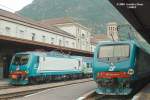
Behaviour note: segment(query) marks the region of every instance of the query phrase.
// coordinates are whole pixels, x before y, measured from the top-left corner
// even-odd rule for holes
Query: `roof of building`
[[[59,24],[73,23],[76,21],[74,20],[73,19],[68,17],[63,17],[65,18],[56,18],[43,20],[39,21],[39,23],[46,24],[44,25],[51,26]]]
[[[90,30],[88,28],[84,26],[78,21],[73,19],[74,18],[68,17],[64,17],[62,18],[57,18],[49,19],[38,21],[38,23],[48,26],[55,26],[67,24],[72,24],[72,23],[84,28],[88,30]]]
[[[117,25],[117,22],[110,22],[108,23],[106,24],[108,25]]]
[[[0,16],[15,20],[25,23],[35,26],[46,29],[52,32],[52,31],[55,32],[65,35],[70,36],[74,38],[76,37],[64,31],[52,26],[50,27],[45,26],[47,25],[40,24],[35,21],[28,18],[27,18],[15,13],[11,13],[11,12],[0,9]]]
[[[106,35],[108,34],[93,34],[90,40],[91,43],[94,44],[98,43],[99,41],[103,41],[110,40],[108,36]]]

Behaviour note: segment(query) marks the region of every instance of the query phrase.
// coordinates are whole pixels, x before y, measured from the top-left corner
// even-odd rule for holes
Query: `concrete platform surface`
[[[131,99],[133,100],[150,100],[150,84],[149,84],[146,86],[138,93]]]
[[[93,81],[92,78],[87,78],[89,79],[83,79],[75,80],[65,81],[54,83],[49,83],[37,85],[22,86],[21,87],[15,88],[1,89],[0,91],[0,95],[3,95],[12,93],[16,93],[21,92],[34,90],[45,89],[54,87],[63,86],[71,84],[75,84],[84,82]]]
[[[9,84],[9,79],[0,79],[0,87],[4,86],[8,86]]]
[[[53,88],[38,92],[38,93],[31,94],[23,97],[22,98],[12,99],[15,100],[83,100],[83,99],[82,95],[89,92],[89,91],[97,89],[95,88],[97,87],[95,82],[93,81],[88,81],[90,82],[78,83],[80,84],[75,84],[64,86]]]

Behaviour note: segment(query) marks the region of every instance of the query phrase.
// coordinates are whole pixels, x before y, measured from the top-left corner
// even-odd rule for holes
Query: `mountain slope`
[[[125,23],[126,23],[126,21],[111,4],[106,0],[34,0],[31,4],[25,7],[21,10],[16,13],[18,13],[26,17],[36,20],[40,20],[52,18],[67,17],[71,17],[78,21],[82,24],[93,29],[96,33],[105,33],[106,31],[106,23],[110,22],[115,21],[120,24]]]

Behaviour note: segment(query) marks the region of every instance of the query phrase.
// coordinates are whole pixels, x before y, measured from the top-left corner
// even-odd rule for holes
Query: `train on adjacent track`
[[[148,79],[150,76],[150,66],[149,68],[150,62],[150,54],[143,49],[145,48],[141,48],[136,42],[132,40],[127,40],[129,41],[106,41],[98,43],[95,50],[94,54],[93,69],[93,77],[98,86],[96,90],[96,92],[99,94],[114,95],[128,95],[132,93],[138,85],[139,84],[145,79]]]
[[[92,58],[90,57],[74,56],[63,54],[59,52],[53,52],[55,51],[47,52],[38,52],[34,51],[32,52],[28,52],[16,53],[13,57],[11,62],[9,71],[10,73],[10,83],[14,85],[22,85],[31,84],[35,84],[43,82],[49,82],[55,80],[55,81],[62,80],[74,79],[87,77],[91,77],[92,73]]]

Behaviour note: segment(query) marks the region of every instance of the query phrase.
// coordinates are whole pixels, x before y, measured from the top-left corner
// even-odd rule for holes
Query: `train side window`
[[[80,67],[81,63],[81,62],[79,61],[78,63]]]
[[[39,56],[37,56],[37,63],[39,63]]]
[[[90,64],[88,62],[87,64],[87,68],[90,68]]]
[[[43,62],[43,57],[39,57],[39,62]]]
[[[43,57],[43,61],[45,61],[45,57]]]
[[[41,62],[45,61],[46,58],[44,57],[40,57],[39,60],[39,62]]]

